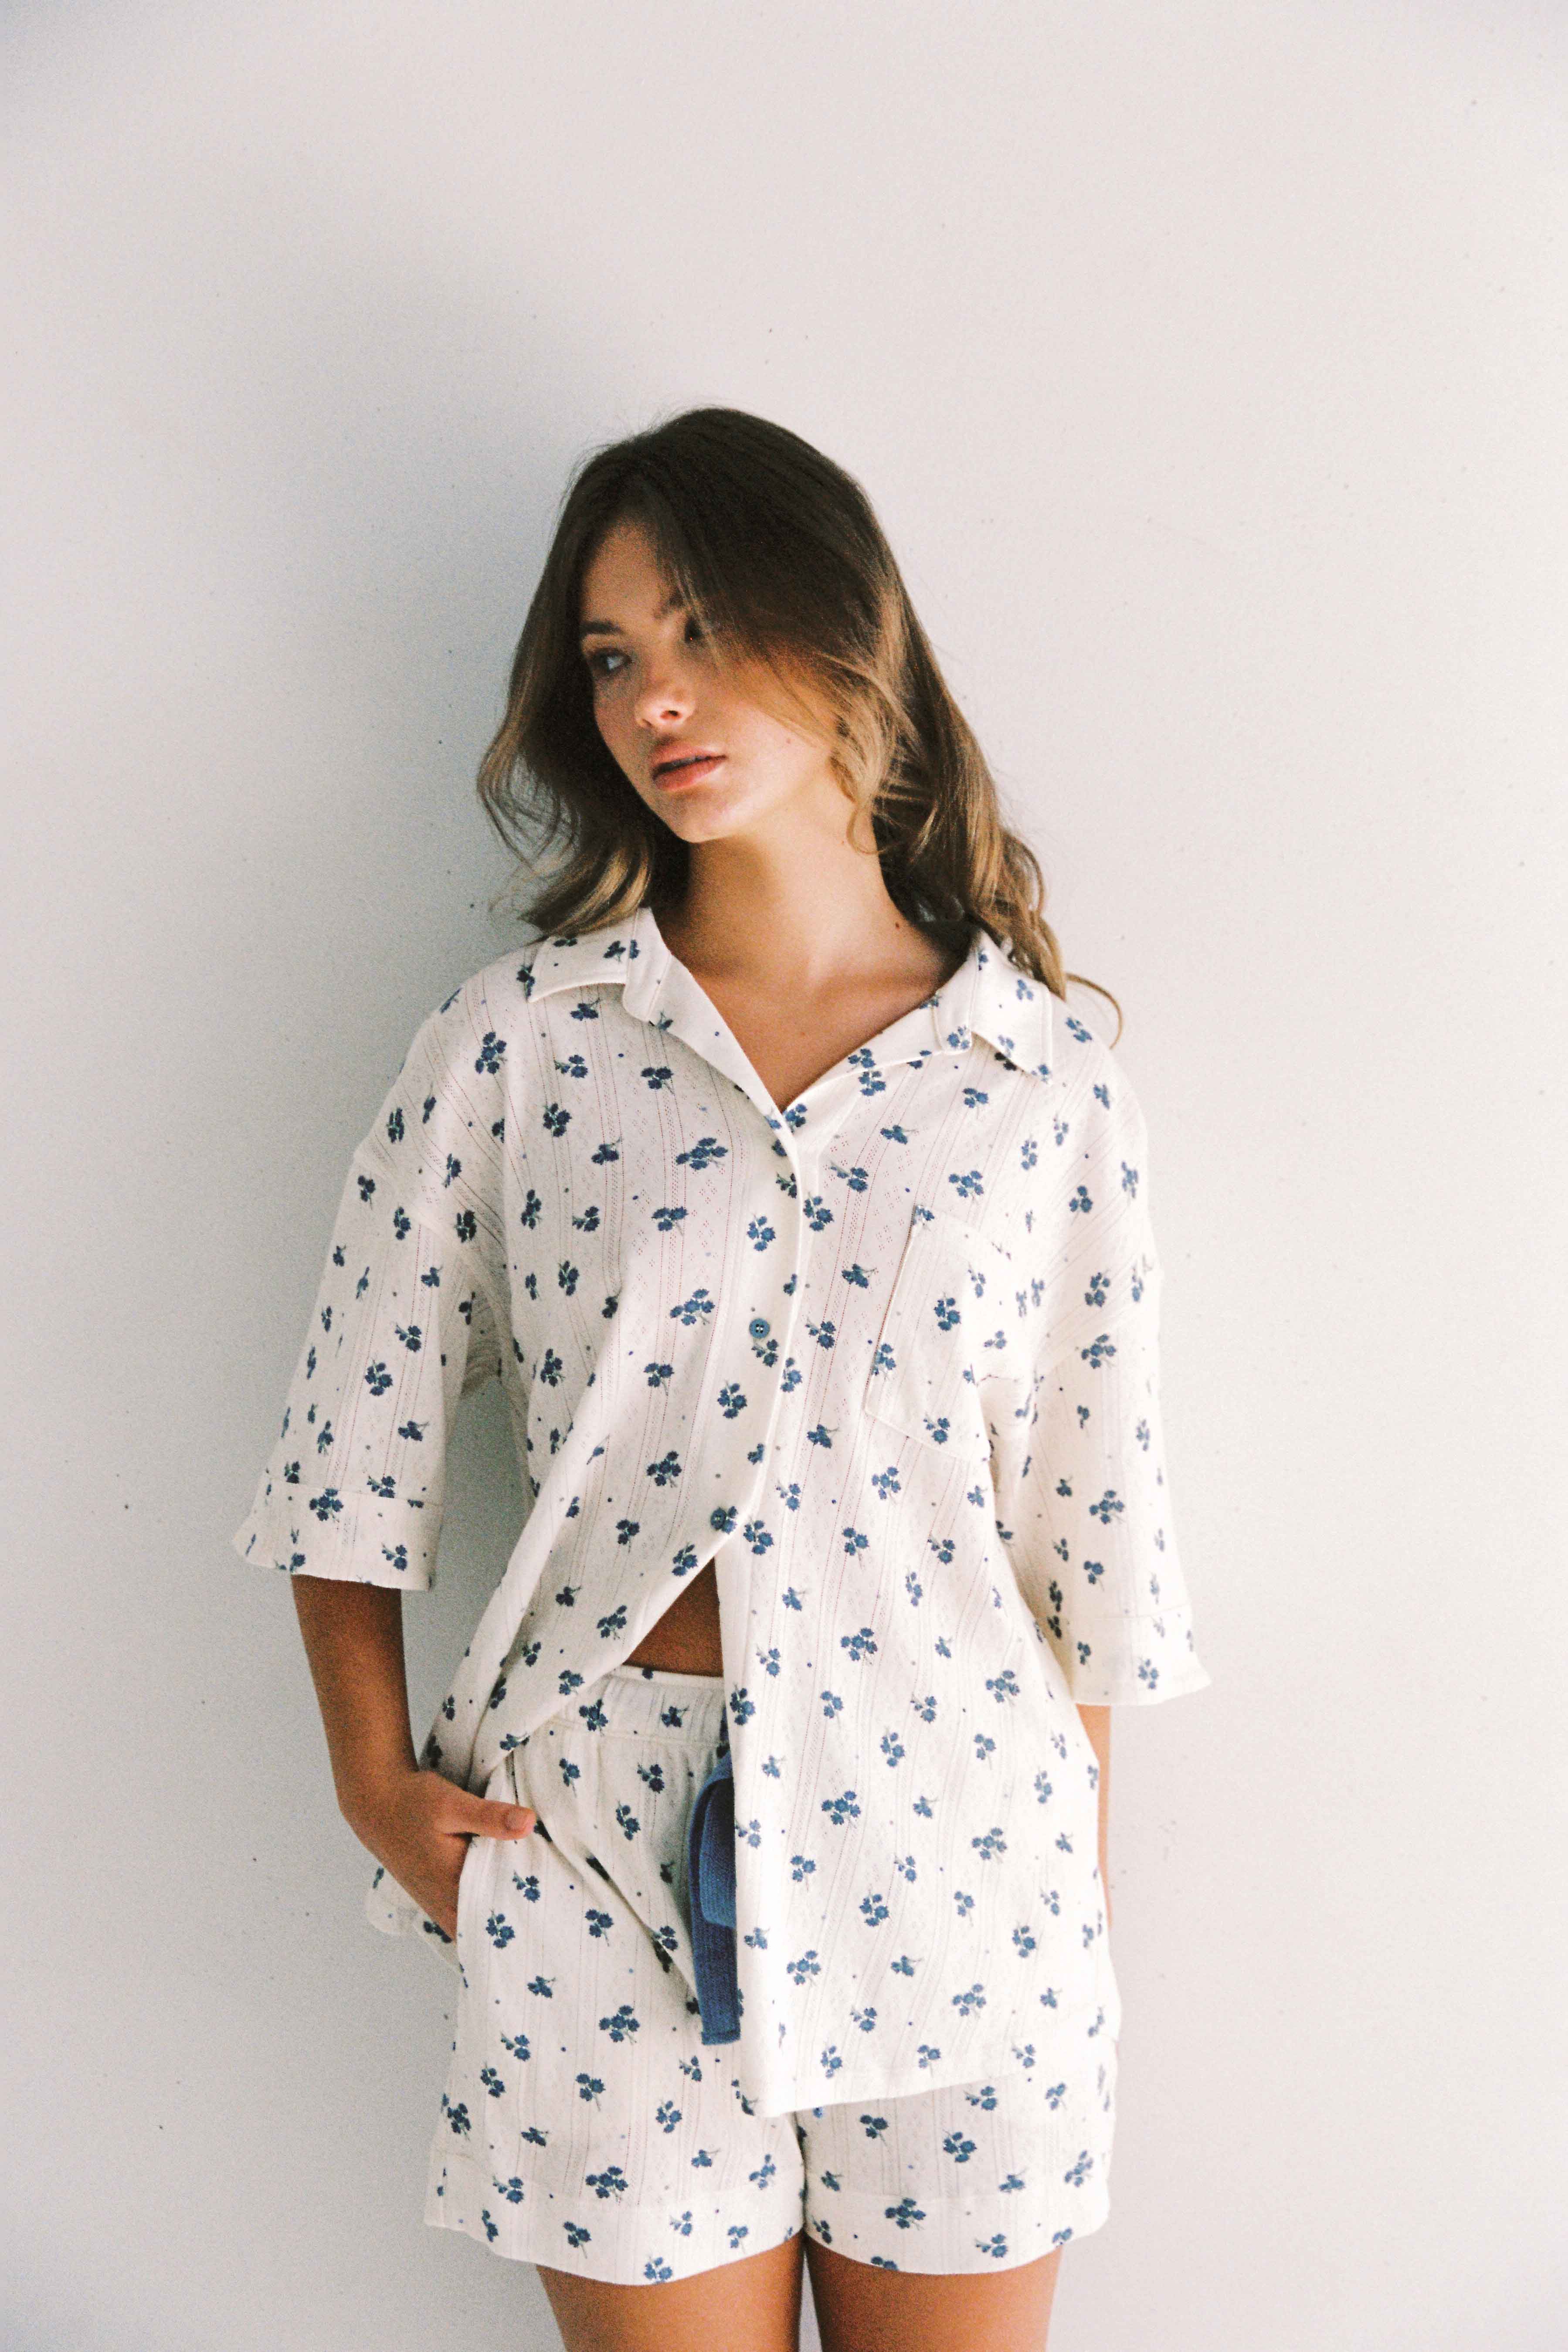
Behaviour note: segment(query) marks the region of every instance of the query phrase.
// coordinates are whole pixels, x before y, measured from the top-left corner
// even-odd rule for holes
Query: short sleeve
[[[993,1420],[998,1529],[1020,1590],[1053,1648],[1077,1705],[1152,1703],[1205,1687],[1211,1680],[1195,1652],[1190,1605],[1176,1543],[1160,1402],[1159,1315],[1163,1276],[1150,1217],[1146,1126],[1133,1093],[1105,1048],[1098,1049],[1095,1072],[1066,1122],[1070,1150],[1033,1228],[1067,1236],[1050,1259],[1029,1260],[1035,1344],[1028,1380],[1010,1384],[1019,1401]]]
[[[289,1385],[279,1434],[261,1473],[251,1510],[231,1540],[244,1559],[286,1572],[422,1591],[433,1585],[445,1496],[447,1441],[460,1397],[500,1370],[502,1319],[497,1309],[495,1183],[500,1127],[485,1124],[492,1105],[482,1084],[468,1089],[454,1066],[452,1001],[422,1027],[371,1132],[353,1156],[309,1327]]]

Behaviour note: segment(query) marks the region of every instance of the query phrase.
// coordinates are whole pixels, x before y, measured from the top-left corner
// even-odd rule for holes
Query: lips
[[[706,751],[694,751],[668,755],[654,766],[651,772],[655,781],[673,782],[697,772],[710,770],[720,762],[724,755]]]

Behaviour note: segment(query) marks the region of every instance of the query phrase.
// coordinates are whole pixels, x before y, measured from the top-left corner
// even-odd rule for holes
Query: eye
[[[584,655],[585,664],[595,679],[605,680],[618,677],[630,657],[625,651],[612,647],[596,649]],[[697,614],[689,614],[686,621],[684,635],[687,642],[708,643],[708,630]]]

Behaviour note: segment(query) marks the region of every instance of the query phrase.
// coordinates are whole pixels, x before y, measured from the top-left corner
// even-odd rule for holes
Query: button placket
[[[784,1395],[784,1376],[799,1319],[799,1303],[803,1293],[805,1227],[801,1211],[802,1191],[800,1164],[788,1139],[770,1129],[770,1147],[776,1158],[786,1159],[795,1178],[794,1198],[786,1197],[770,1212],[782,1225],[787,1213],[794,1213],[794,1233],[781,1232],[769,1257],[775,1269],[784,1265],[788,1249],[794,1270],[788,1277],[775,1275],[764,1303],[752,1302],[745,1324],[748,1344],[774,1342],[773,1364],[769,1369],[771,1392],[760,1454],[749,1492],[734,1505],[737,1524],[757,1512],[762,1500],[770,1459],[773,1452]]]

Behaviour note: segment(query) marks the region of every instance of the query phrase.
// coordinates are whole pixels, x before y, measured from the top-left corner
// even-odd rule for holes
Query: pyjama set
[[[457,1949],[384,1869],[364,1890],[368,1920],[458,1961],[455,2047],[431,2158],[426,2216],[506,2253],[625,2284],[688,2274],[805,2232],[855,2260],[932,2273],[1026,2263],[1105,2220],[1121,2009],[1098,1860],[1098,1766],[1079,1708],[1153,1704],[1203,1687],[1165,1474],[1156,1339],[1163,1274],[1149,1215],[1146,1124],[1123,1069],[1096,1031],[981,929],[944,984],[780,1108],[647,907],[598,929],[528,942],[464,982],[426,1020],[350,1167],[282,1422],[235,1548],[270,1570],[420,1592],[435,1582],[451,1427],[462,1396],[498,1380],[513,1434],[524,1507],[521,1531],[425,1736],[423,1768],[537,1811],[531,1837],[472,1841],[461,1873]],[[721,1675],[644,1675],[629,1656],[709,1564],[718,1591]]]
[[[1115,2040],[1092,2023],[1048,2064],[899,2099],[860,2100],[767,2116],[755,2114],[729,2060],[736,2039],[732,1875],[710,1836],[716,1887],[702,1859],[702,1824],[730,1822],[716,1773],[727,1746],[720,1679],[620,1664],[570,1713],[542,1727],[499,1765],[486,1795],[534,1809],[541,1827],[521,1840],[474,1839],[462,1869],[456,1954],[462,1982],[451,2061],[429,2160],[425,2219],[480,2239],[499,2253],[630,2284],[681,2278],[773,2247],[799,2231],[858,2260],[910,2272],[959,2273],[1028,2262],[1105,2220],[1114,2115]]]

